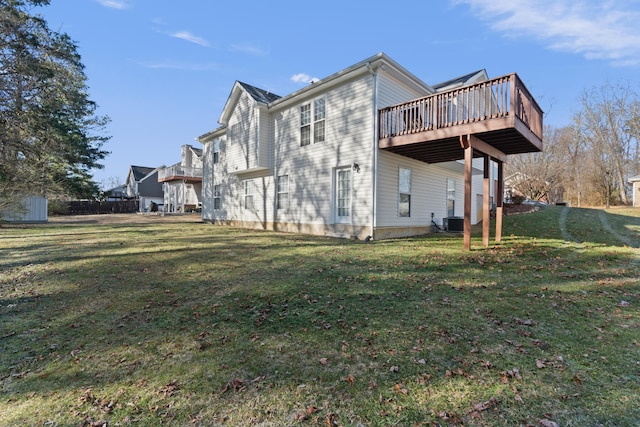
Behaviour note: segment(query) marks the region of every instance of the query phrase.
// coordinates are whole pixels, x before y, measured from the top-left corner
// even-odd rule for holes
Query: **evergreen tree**
[[[101,148],[109,138],[103,134],[108,118],[96,115],[97,106],[89,97],[83,65],[75,43],[66,34],[52,31],[42,17],[29,13],[33,7],[49,5],[49,0],[3,0],[0,13],[0,207],[29,195],[91,197],[97,193],[97,185],[92,179],[91,169],[102,168],[100,162],[109,153]]]

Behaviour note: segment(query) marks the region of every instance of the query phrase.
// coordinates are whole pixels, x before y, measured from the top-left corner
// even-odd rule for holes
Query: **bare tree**
[[[637,168],[638,150],[638,96],[629,86],[608,84],[584,92],[581,100],[582,110],[574,116],[574,124],[579,136],[586,145],[591,155],[591,168],[588,175],[589,182],[602,196],[607,205],[611,202],[629,204],[629,189],[627,180]]]
[[[515,190],[531,200],[550,202],[558,202],[562,195],[557,191],[562,184],[564,173],[564,163],[561,154],[564,145],[559,142],[565,132],[561,129],[555,129],[550,126],[545,126],[544,133],[543,152],[528,153],[512,156],[506,166],[508,176],[517,174],[518,178],[513,183]]]

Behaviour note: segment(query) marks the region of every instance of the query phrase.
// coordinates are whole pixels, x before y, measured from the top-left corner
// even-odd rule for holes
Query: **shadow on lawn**
[[[576,252],[545,240],[538,229],[537,242],[513,240],[481,251],[462,252],[460,237],[440,235],[365,244],[347,240],[221,228],[203,229],[201,234],[183,233],[179,227],[136,226],[135,230],[113,227],[113,240],[102,241],[103,229],[96,241],[74,244],[72,232],[61,248],[26,243],[19,258],[0,264],[3,268],[21,269],[28,262],[51,265],[51,270],[34,271],[16,281],[0,279],[0,353],[3,400],[15,400],[32,393],[77,393],[80,400],[83,390],[119,384],[132,400],[143,390],[156,398],[167,383],[177,379],[187,396],[197,399],[221,399],[220,407],[251,404],[244,393],[220,392],[237,377],[251,390],[275,400],[289,390],[299,390],[300,382],[318,383],[335,406],[350,404],[354,388],[365,397],[369,378],[377,383],[372,404],[378,414],[386,399],[402,399],[393,387],[406,382],[410,388],[445,391],[458,381],[464,389],[469,372],[500,384],[501,371],[520,366],[527,381],[543,374],[535,367],[536,361],[569,351],[554,334],[583,319],[594,319],[577,332],[574,351],[583,353],[600,344],[595,328],[609,322],[599,308],[616,306],[623,299],[637,302],[638,283],[621,293],[620,284],[629,279],[628,255],[621,253]],[[558,371],[545,370],[551,388],[542,391],[523,382],[517,385],[532,394],[524,399],[540,413],[547,404],[534,395],[555,394],[556,376],[562,376],[568,397],[583,392],[574,382],[575,368],[567,362]],[[431,415],[423,406],[407,401],[413,419],[428,419]],[[477,402],[462,399],[460,417]],[[534,330],[525,324],[533,313],[539,327]],[[610,226],[618,231],[620,218],[609,217]],[[584,300],[590,292],[600,295],[597,303]],[[558,220],[560,212],[553,212],[544,221]],[[316,368],[323,357],[329,361],[325,369]],[[354,375],[355,387],[343,378]],[[610,343],[629,354],[618,341]],[[630,390],[634,384],[626,383],[619,388]],[[421,377],[428,384],[416,387]],[[596,215],[590,223],[603,223]],[[551,231],[547,239],[559,239]],[[553,404],[569,402],[558,398]]]

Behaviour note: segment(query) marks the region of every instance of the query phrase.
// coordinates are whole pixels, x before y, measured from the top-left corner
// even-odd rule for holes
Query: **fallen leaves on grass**
[[[229,391],[239,392],[245,389],[245,383],[242,379],[236,378],[230,382],[225,385],[221,390],[220,393],[223,394]]]
[[[295,415],[295,420],[301,422],[308,420],[310,416],[318,412],[320,410],[316,407],[311,405],[307,407],[304,411],[299,413]]]
[[[355,376],[351,374],[350,374],[342,379],[345,381],[349,383],[352,387],[355,384],[356,380]]]

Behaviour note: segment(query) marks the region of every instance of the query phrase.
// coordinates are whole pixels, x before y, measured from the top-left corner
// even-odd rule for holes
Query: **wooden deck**
[[[158,182],[179,181],[183,181],[189,183],[202,182],[202,168],[185,167],[177,165],[169,167],[164,167],[159,169],[158,178]]]
[[[476,84],[455,89],[381,109],[379,113],[379,148],[429,163],[436,163],[464,159],[464,149],[461,143],[461,136],[472,135],[505,155],[542,151],[542,111],[518,76],[515,73]]]
[[[428,163],[437,163],[464,159],[464,246],[468,251],[471,247],[472,157],[484,158],[482,218],[488,219],[490,215],[490,200],[491,186],[489,170],[491,159],[497,163],[495,240],[500,242],[502,234],[503,186],[503,165],[506,155],[542,151],[543,115],[541,109],[517,75],[513,74],[454,89],[379,110],[379,148]],[[483,224],[483,245],[488,247],[490,234],[489,221],[485,220]]]

